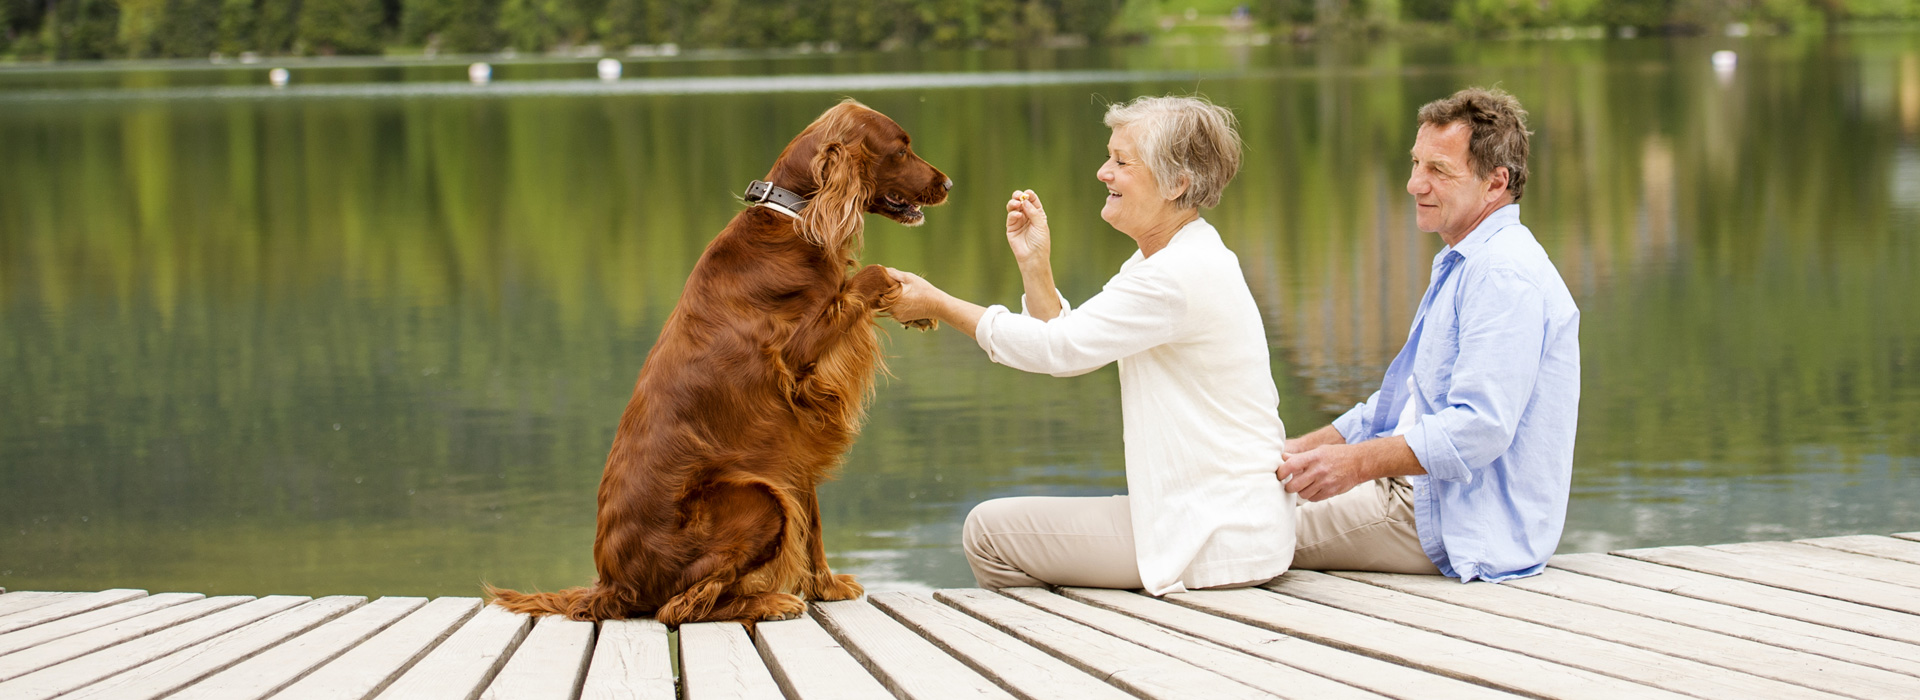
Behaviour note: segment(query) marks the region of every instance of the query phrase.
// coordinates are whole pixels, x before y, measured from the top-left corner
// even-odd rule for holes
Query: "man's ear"
[[[1494,169],[1487,180],[1486,201],[1490,202],[1502,196],[1507,196],[1510,179],[1510,170],[1505,166],[1499,166]]]

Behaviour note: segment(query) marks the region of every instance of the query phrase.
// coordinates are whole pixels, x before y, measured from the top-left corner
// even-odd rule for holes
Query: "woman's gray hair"
[[[1230,110],[1199,97],[1143,96],[1126,103],[1110,105],[1103,121],[1111,130],[1134,124],[1139,158],[1154,176],[1163,197],[1173,198],[1175,205],[1183,208],[1214,207],[1241,164],[1241,141],[1236,129],[1236,118]],[[1184,179],[1188,187],[1178,198],[1171,197]]]

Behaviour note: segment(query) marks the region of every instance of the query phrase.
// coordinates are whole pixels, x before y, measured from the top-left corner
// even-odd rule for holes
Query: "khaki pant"
[[[1298,510],[1296,550],[1292,568],[1310,570],[1348,570],[1437,575],[1439,571],[1423,551],[1416,528],[1411,486],[1403,477],[1388,477],[1360,484],[1347,492],[1320,502],[1304,503]]]
[[[963,532],[963,545],[978,586],[989,588],[1055,585],[1123,589],[1141,589],[1127,496],[1104,497],[1012,497],[982,502],[969,513]],[[1389,478],[1361,484],[1345,494],[1322,502],[1303,504],[1298,512],[1297,539],[1293,568],[1319,570],[1358,570],[1437,575],[1437,569],[1425,556],[1414,527],[1411,488],[1403,478]]]

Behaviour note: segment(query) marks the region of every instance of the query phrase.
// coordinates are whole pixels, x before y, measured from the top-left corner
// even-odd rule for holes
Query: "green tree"
[[[258,50],[265,53],[283,53],[291,51],[298,35],[298,25],[301,9],[301,0],[259,0],[256,9],[257,25],[255,45]]]
[[[222,8],[222,0],[167,0],[164,12],[155,30],[154,41],[159,55],[174,57],[205,57],[215,50],[219,45]]]
[[[383,12],[379,0],[308,0],[301,6],[298,35],[307,51],[323,55],[379,53],[381,47]]]
[[[118,35],[121,11],[119,3],[109,0],[57,0],[49,9],[42,30],[42,44],[55,58],[63,60],[104,58],[122,55]]]
[[[257,11],[253,0],[220,0],[217,33],[218,50],[231,55],[256,48]]]

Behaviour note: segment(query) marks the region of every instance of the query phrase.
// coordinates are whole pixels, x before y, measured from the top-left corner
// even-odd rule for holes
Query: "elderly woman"
[[[1128,491],[1127,496],[1070,498],[1000,498],[976,506],[967,519],[963,544],[979,585],[994,588],[1049,584],[1134,589],[1160,595],[1192,589],[1252,585],[1285,573],[1294,552],[1294,507],[1273,474],[1285,441],[1262,321],[1235,257],[1199,210],[1216,205],[1240,163],[1240,143],[1231,111],[1193,97],[1143,97],[1107,110],[1108,157],[1096,175],[1109,192],[1100,216],[1140,248],[1098,294],[1071,309],[1053,285],[1047,217],[1035,192],[1018,191],[1007,204],[1007,238],[1018,263],[1026,292],[1021,314],[956,299],[912,273],[892,272],[905,288],[891,312],[899,320],[937,319],[974,337],[992,361],[1030,372],[1073,377],[1119,361]]]

